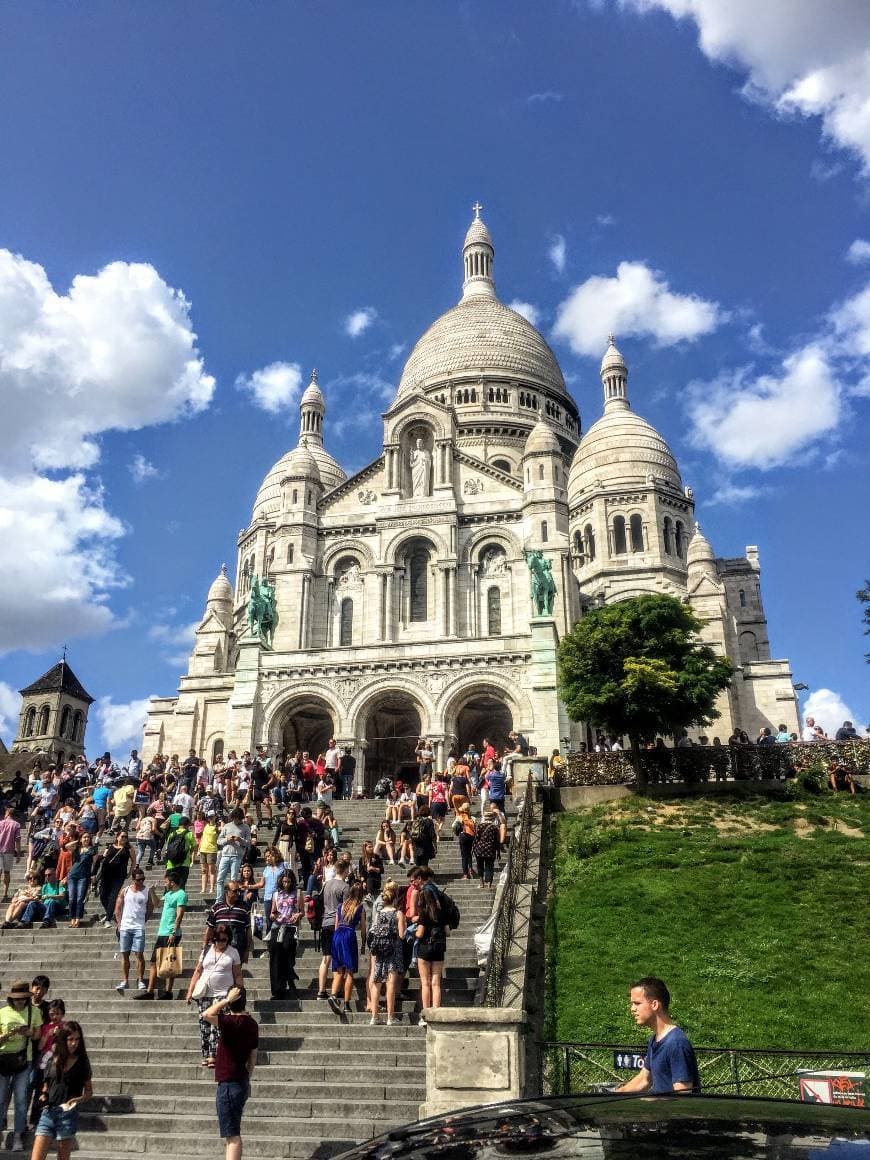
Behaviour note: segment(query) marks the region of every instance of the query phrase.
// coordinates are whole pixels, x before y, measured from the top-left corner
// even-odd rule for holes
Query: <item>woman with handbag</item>
[[[215,928],[213,941],[204,948],[191,978],[186,997],[188,1004],[195,1000],[200,1014],[199,1018],[202,1056],[202,1067],[214,1068],[218,1043],[218,1028],[204,1020],[202,1015],[216,1000],[224,998],[233,986],[242,988],[244,984],[239,953],[231,944],[232,933],[228,923],[218,923]]]
[[[279,849],[275,846],[268,846],[265,851],[265,866],[260,877],[255,886],[262,892],[264,924],[263,937],[270,930],[272,901],[279,880],[284,870],[291,868],[285,864]]]
[[[373,967],[370,978],[369,995],[371,1016],[370,1025],[377,1025],[379,1021],[379,1006],[382,986],[386,983],[386,1005],[387,1025],[393,1025],[399,1022],[395,1015],[396,998],[399,992],[404,971],[404,954],[403,943],[406,927],[405,916],[397,907],[398,885],[391,879],[385,885],[381,896],[382,904],[374,919],[368,942]]]
[[[298,924],[304,910],[304,899],[292,870],[286,869],[280,875],[271,902],[268,944],[269,951],[271,996],[273,1000],[284,999],[289,991],[295,991],[295,981],[297,977],[295,970],[298,934]]]

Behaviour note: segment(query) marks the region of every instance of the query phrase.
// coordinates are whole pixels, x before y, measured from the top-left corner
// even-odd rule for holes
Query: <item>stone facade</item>
[[[661,436],[629,408],[626,365],[612,341],[602,364],[605,413],[581,440],[581,419],[552,350],[531,324],[498,300],[492,276],[494,250],[488,229],[477,216],[465,237],[463,297],[424,333],[408,359],[393,403],[384,415],[383,454],[350,479],[324,447],[326,403],[315,374],[301,399],[299,443],[269,471],[255,500],[251,525],[240,532],[234,584],[224,568],[210,589],[188,669],[176,696],[151,700],[143,752],[244,750],[262,741],[276,748],[322,750],[331,736],[355,750],[361,781],[368,781],[412,758],[417,735],[429,736],[442,761],[451,747],[490,735],[497,745],[513,727],[522,730],[542,753],[583,739],[585,730],[568,721],[556,692],[555,649],[559,638],[589,606],[645,592],[668,592],[688,601],[708,620],[707,635],[740,669],[716,732],[783,722],[796,729],[797,717],[787,662],[770,660],[756,549],[741,560],[693,560],[694,508],[691,490],[683,487],[675,459]],[[550,562],[557,590],[552,617],[533,617],[524,551],[539,548]],[[271,649],[250,633],[245,615],[253,582],[266,577],[275,590],[277,622]]]

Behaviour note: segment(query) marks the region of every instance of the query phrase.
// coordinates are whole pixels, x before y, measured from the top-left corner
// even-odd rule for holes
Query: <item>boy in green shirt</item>
[[[165,892],[163,898],[163,907],[151,959],[147,989],[139,992],[133,996],[133,1000],[149,1000],[155,998],[155,988],[157,980],[157,953],[159,949],[178,945],[181,940],[181,927],[188,900],[186,893],[180,884],[177,871],[167,871],[164,878]],[[173,996],[172,988],[174,980],[170,978],[163,981],[165,987],[157,997],[162,1000],[171,1000]]]

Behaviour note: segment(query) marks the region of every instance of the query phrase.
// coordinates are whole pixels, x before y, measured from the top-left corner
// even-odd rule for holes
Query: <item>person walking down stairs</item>
[[[158,951],[164,948],[179,946],[181,939],[181,928],[188,901],[187,894],[180,886],[177,878],[168,872],[164,878],[165,889],[162,912],[151,960],[147,987],[132,998],[136,1000],[154,999],[157,979],[157,965]],[[163,979],[164,987],[158,998],[169,1000],[173,998],[173,978]]]

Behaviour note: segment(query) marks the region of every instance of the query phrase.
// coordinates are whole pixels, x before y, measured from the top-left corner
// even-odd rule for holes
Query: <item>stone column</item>
[[[449,609],[450,597],[449,574],[449,567],[441,566],[441,601],[442,605],[441,612],[442,631],[444,636],[449,636]]]
[[[455,638],[457,634],[457,617],[456,613],[457,593],[457,567],[451,566],[448,570],[448,595],[449,599],[448,622],[448,635]]]
[[[327,580],[326,622],[326,626],[325,639],[327,648],[332,647],[334,634],[333,623],[333,617],[335,593],[335,579],[331,575]]]
[[[395,641],[396,637],[395,592],[395,572],[392,568],[387,574],[386,581],[386,628],[385,637],[386,641],[391,642]]]
[[[524,1034],[526,1023],[523,1011],[517,1008],[444,1008],[426,1010],[426,1102],[419,1107],[419,1117],[438,1116],[464,1108],[522,1098],[525,1094]]]
[[[480,565],[476,564],[471,567],[472,576],[471,595],[472,604],[471,623],[471,635],[475,638],[479,638],[480,634]]]

